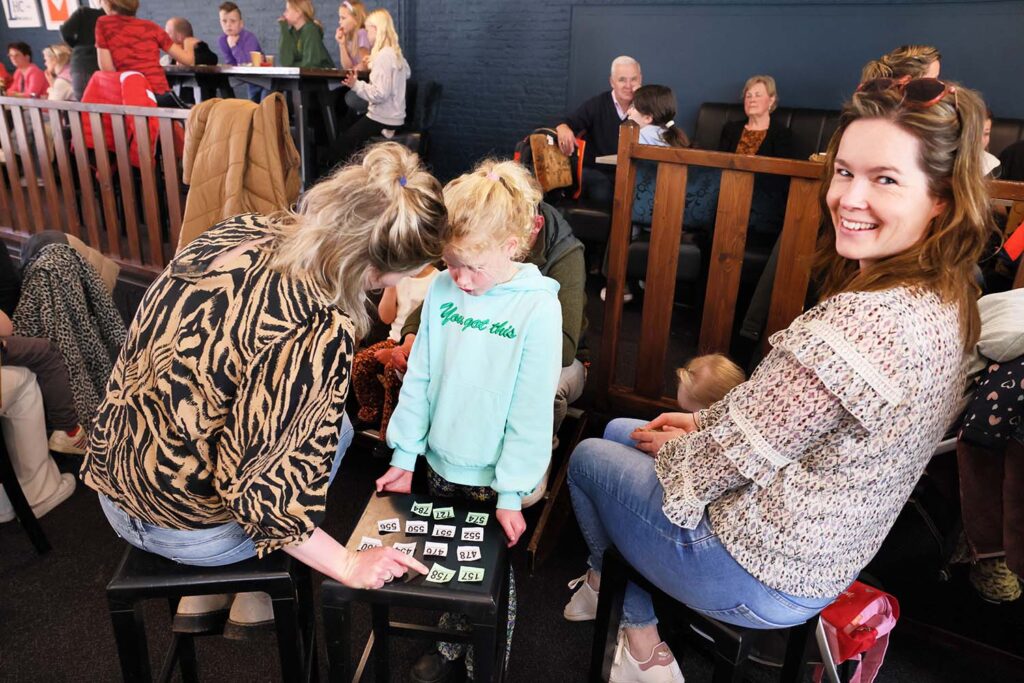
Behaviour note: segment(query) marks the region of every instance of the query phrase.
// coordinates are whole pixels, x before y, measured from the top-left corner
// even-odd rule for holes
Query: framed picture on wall
[[[37,28],[42,26],[42,23],[37,0],[0,0],[2,3],[7,22],[8,28]]]
[[[78,7],[78,0],[40,0],[47,30],[55,31],[59,29],[61,24],[63,24]]]

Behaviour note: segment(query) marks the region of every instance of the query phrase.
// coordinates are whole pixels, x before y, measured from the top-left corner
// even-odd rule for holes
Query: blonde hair
[[[836,253],[834,226],[822,230],[815,257],[816,274],[821,283],[820,294],[823,299],[845,291],[878,291],[901,286],[915,286],[932,291],[943,301],[959,306],[962,341],[966,349],[973,348],[981,329],[976,299],[981,293],[973,273],[989,238],[995,229],[982,157],[982,132],[987,107],[975,91],[947,82],[947,91],[941,100],[926,108],[904,107],[902,91],[895,89],[856,92],[843,109],[838,127],[829,144],[819,198],[823,216],[830,216],[826,198],[834,173],[834,162],[844,132],[855,120],[876,119],[888,121],[914,137],[918,143],[918,164],[927,177],[929,194],[944,203],[941,213],[932,220],[920,242],[904,251],[880,260],[865,269]]]
[[[778,103],[776,81],[771,75],[755,75],[747,79],[742,91],[742,96],[745,100],[746,94],[754,85],[759,84],[764,86],[769,97],[774,98],[774,100],[770,107],[769,112],[774,112],[777,107]]]
[[[290,5],[304,15],[307,20],[315,24],[322,29],[323,28],[321,23],[316,17],[316,13],[315,8],[311,0],[286,0],[286,4]]]
[[[724,355],[715,353],[696,357],[690,360],[687,364],[676,371],[680,387],[684,388],[695,401],[706,408],[722,399],[731,389],[747,380],[744,371],[735,363]]]
[[[869,62],[862,68],[861,82],[884,77],[897,78],[907,76],[914,78],[922,77],[933,63],[941,60],[941,55],[938,49],[932,46],[911,44],[898,47],[880,58]]]
[[[363,29],[367,16],[367,12],[364,3],[360,0],[347,0],[339,5],[339,16],[343,8],[347,9],[354,17],[356,24],[356,28],[351,37],[346,37],[346,49],[349,55],[357,54],[358,50],[359,31]]]
[[[440,258],[446,237],[447,221],[440,183],[422,167],[418,156],[397,143],[385,142],[368,148],[363,156],[335,171],[304,194],[294,210],[278,213],[271,217],[270,226],[275,239],[272,267],[283,273],[310,276],[326,297],[352,318],[359,336],[365,335],[372,323],[366,304],[365,280],[367,268],[374,267],[380,274],[412,271]]]
[[[64,67],[70,62],[71,54],[71,49],[67,44],[59,43],[47,47],[43,49],[44,57],[48,55],[55,61],[58,71]]]
[[[444,199],[449,218],[449,242],[454,250],[461,253],[476,253],[502,244],[510,238],[516,238],[518,246],[513,258],[520,258],[527,253],[537,208],[543,196],[539,184],[523,165],[515,162],[490,159],[481,162],[473,170],[448,183],[444,189]]]
[[[370,61],[371,65],[375,56],[386,47],[392,47],[399,60],[404,60],[404,58],[392,17],[386,9],[375,9],[367,15],[364,24],[374,26],[376,33],[374,43],[371,48]]]

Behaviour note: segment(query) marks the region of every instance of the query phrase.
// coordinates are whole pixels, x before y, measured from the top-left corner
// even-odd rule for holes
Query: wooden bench
[[[182,220],[186,188],[181,181],[181,160],[163,150],[174,150],[174,125],[183,125],[189,114],[187,110],[90,104],[7,97],[0,97],[0,149],[4,155],[0,170],[0,238],[17,246],[35,233],[52,228],[75,236],[119,263],[125,276],[146,283],[160,273],[174,252]],[[128,122],[134,123],[139,165],[131,164]],[[89,118],[93,148],[88,148],[83,121]],[[113,139],[105,139],[103,118],[109,117]],[[157,120],[157,141],[151,140],[149,120]]]

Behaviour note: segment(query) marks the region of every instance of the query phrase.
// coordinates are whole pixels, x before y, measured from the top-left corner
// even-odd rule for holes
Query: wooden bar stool
[[[314,612],[310,569],[281,551],[261,559],[253,559],[220,567],[198,567],[179,564],[165,558],[129,546],[107,588],[107,597],[124,681],[152,681],[143,615],[138,603],[145,599],[167,598],[172,616],[177,609],[179,599],[186,596],[261,591],[268,593],[272,598],[282,677],[283,681],[308,681],[317,671]],[[193,635],[176,633],[165,656],[158,681],[170,680],[176,666],[180,664],[182,680],[188,682],[199,681]]]
[[[802,624],[784,629],[759,629],[740,627],[718,621],[703,615],[674,600],[648,581],[628,563],[613,546],[605,552],[601,575],[601,582],[591,655],[589,679],[593,681],[608,681],[615,651],[627,582],[632,582],[651,594],[672,603],[674,614],[682,616],[683,620],[712,643],[714,662],[713,683],[740,683],[744,680],[750,653],[772,633],[785,632],[787,637],[786,651],[779,679],[781,683],[797,683],[803,680],[804,669],[821,654],[827,679],[835,683],[840,680],[824,640],[819,618],[815,617]]]
[[[450,569],[461,566],[484,567],[484,580],[479,583],[459,583],[456,577],[444,584],[429,583],[423,575],[401,577],[377,590],[352,589],[330,579],[325,580],[320,588],[331,681],[360,681],[370,655],[374,657],[375,678],[379,683],[390,681],[389,644],[391,635],[431,640],[471,643],[474,648],[474,675],[478,683],[503,680],[506,664],[509,564],[504,533],[496,519],[493,506],[411,495],[373,495],[345,546],[350,551],[356,551],[364,537],[380,538],[385,546],[401,543],[417,543],[414,557],[430,567],[436,562]],[[380,535],[377,521],[398,517],[403,530],[406,520],[428,519],[409,514],[413,503],[431,502],[435,507],[454,507],[455,517],[447,520],[429,520],[431,532],[435,523],[457,526],[456,535],[450,539],[399,532]],[[473,629],[470,633],[452,631],[434,626],[394,622],[389,619],[391,607],[407,607],[467,614]],[[354,674],[350,673],[351,626],[350,607],[353,602],[370,603],[372,617],[372,630]],[[486,512],[490,515],[481,542],[460,541],[462,528],[473,525],[465,523],[467,512]],[[482,559],[474,562],[459,562],[456,557],[457,545],[479,545]],[[426,541],[448,543],[448,556],[443,558],[424,557],[424,545]]]

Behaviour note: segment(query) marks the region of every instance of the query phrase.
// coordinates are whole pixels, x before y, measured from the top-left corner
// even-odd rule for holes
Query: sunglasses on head
[[[902,95],[901,105],[916,108],[925,108],[933,106],[950,93],[954,94],[954,105],[958,110],[958,103],[956,99],[956,88],[936,78],[912,78],[906,76],[899,78],[891,78],[885,77],[868,80],[859,85],[856,92],[869,93],[877,93],[892,89],[900,91]]]

